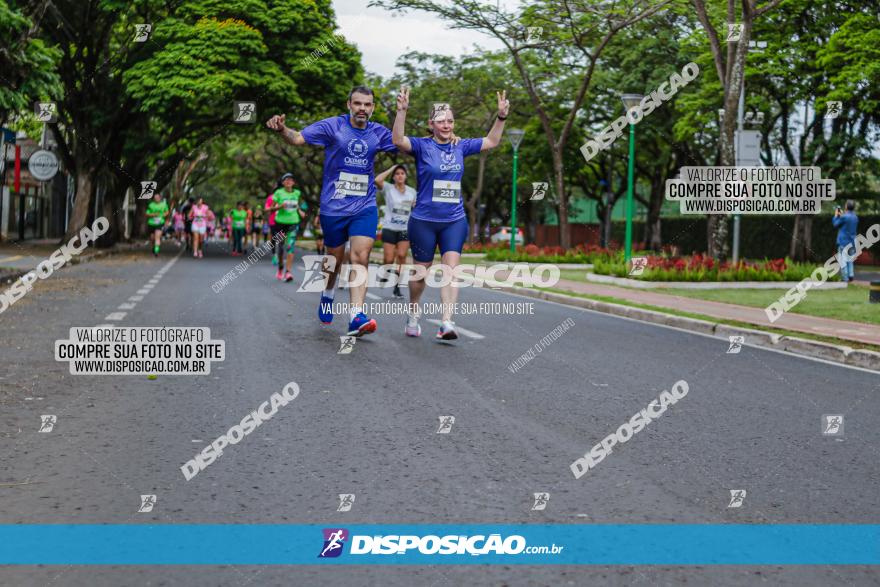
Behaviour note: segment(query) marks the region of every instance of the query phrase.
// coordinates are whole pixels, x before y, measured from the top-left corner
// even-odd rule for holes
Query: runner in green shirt
[[[153,200],[148,204],[146,212],[147,220],[148,225],[152,231],[153,249],[154,256],[158,256],[160,248],[162,232],[167,220],[169,213],[169,208],[167,203],[158,192],[153,195]]]
[[[243,255],[243,250],[242,242],[247,230],[247,218],[248,214],[243,201],[239,201],[236,208],[232,210],[230,214],[232,219],[232,239],[233,243],[232,256]]]
[[[267,212],[275,212],[273,236],[275,240],[279,259],[277,279],[289,282],[293,280],[292,272],[295,242],[301,218],[305,216],[306,205],[304,200],[301,201],[301,191],[294,187],[295,181],[291,173],[285,173],[281,179],[282,187],[278,188],[272,195],[272,206],[265,207]],[[285,236],[277,236],[282,232]]]

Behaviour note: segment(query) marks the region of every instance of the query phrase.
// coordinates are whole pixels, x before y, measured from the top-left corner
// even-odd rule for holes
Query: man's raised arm
[[[271,130],[278,132],[287,143],[296,146],[301,146],[306,144],[305,139],[299,131],[286,127],[284,123],[285,121],[285,115],[274,115],[267,121],[266,126]]]

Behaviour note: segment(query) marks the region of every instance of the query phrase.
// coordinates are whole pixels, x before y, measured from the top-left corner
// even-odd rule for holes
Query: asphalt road
[[[365,524],[370,523],[880,523],[880,402],[880,378],[864,371],[749,346],[729,355],[727,341],[480,288],[462,289],[461,303],[514,302],[533,314],[459,316],[456,323],[470,333],[452,344],[433,341],[435,326],[425,322],[421,339],[405,338],[403,316],[374,314],[379,331],[357,341],[351,354],[337,355],[345,318],[324,327],[315,316],[318,294],[295,292],[303,269],[292,284],[277,282],[268,256],[217,292],[211,286],[243,259],[226,256],[224,243],[210,243],[206,257],[197,261],[166,244],[161,257],[122,255],[61,270],[0,316],[0,442],[0,523],[239,523]],[[653,585],[775,585],[880,584],[880,571],[871,567],[300,567],[0,567],[0,585]],[[54,341],[68,337],[68,328],[112,323],[127,326],[201,326],[226,343],[227,358],[206,376],[74,376],[54,356]],[[690,394],[583,477],[575,480],[569,465],[678,380],[688,381]],[[292,380],[302,388],[298,398],[188,482],[179,466]],[[514,374],[507,367],[565,320],[575,325]],[[836,439],[819,433],[822,414],[845,414],[845,436]],[[152,513],[137,513],[141,493],[158,495]],[[728,508],[730,489],[748,490],[742,508]],[[357,495],[351,511],[336,512],[340,492]],[[551,494],[545,511],[531,511],[533,492]],[[38,433],[42,414],[58,415],[52,433]],[[450,434],[437,434],[440,416],[456,417]],[[168,263],[170,267],[147,293],[137,294]],[[390,290],[380,290],[368,302],[390,301]],[[438,291],[429,289],[423,301],[439,303]]]

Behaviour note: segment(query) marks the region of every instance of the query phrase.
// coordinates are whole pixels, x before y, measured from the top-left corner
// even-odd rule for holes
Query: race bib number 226
[[[433,183],[433,188],[432,201],[435,202],[456,204],[461,201],[461,187],[459,181],[441,180],[435,180]]]

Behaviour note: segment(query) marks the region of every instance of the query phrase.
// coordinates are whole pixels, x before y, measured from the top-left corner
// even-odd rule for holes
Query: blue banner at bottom
[[[57,525],[0,525],[0,565],[218,565],[461,564],[604,565],[880,565],[880,525],[430,525],[106,525]]]

